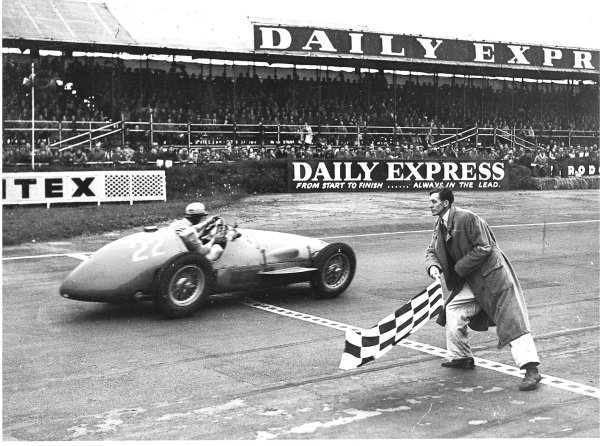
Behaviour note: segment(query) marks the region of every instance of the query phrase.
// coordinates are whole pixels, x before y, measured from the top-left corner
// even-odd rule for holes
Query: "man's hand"
[[[441,280],[440,275],[441,277],[441,272],[439,268],[436,266],[432,266],[429,270],[429,275],[432,279],[437,280]]]

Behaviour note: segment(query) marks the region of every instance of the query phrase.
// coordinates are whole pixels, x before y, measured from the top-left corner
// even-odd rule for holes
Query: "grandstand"
[[[131,161],[139,145],[151,161],[161,156],[162,147],[173,147],[167,151],[176,163],[184,152],[191,163],[195,159],[221,159],[214,149],[233,150],[235,157],[274,156],[280,144],[289,153],[308,158],[322,152],[375,156],[413,157],[450,156],[506,157],[511,152],[546,150],[557,156],[559,148],[573,156],[597,154],[599,140],[599,82],[600,50],[517,43],[474,41],[416,36],[356,28],[348,29],[247,18],[224,21],[217,10],[203,9],[201,15],[192,13],[202,31],[184,39],[140,29],[122,7],[78,1],[26,0],[3,4],[3,162],[10,164],[30,162],[32,146],[39,160],[72,163],[78,148],[90,157],[97,142],[101,142],[109,163],[124,149],[123,161]],[[34,71],[36,77],[31,87],[22,84]],[[32,92],[35,111],[32,125]]]

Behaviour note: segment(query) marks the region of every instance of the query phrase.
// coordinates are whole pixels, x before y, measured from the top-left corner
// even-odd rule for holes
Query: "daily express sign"
[[[501,161],[366,161],[305,160],[288,162],[288,192],[345,191],[392,191],[428,189],[440,187],[449,187],[456,190],[473,189],[500,190],[509,188],[508,171],[508,162]]]
[[[483,42],[404,35],[354,31],[335,29],[322,29],[309,27],[264,25],[255,24],[254,29],[254,51],[263,51],[293,54],[309,54],[317,56],[335,55],[339,57],[384,58],[392,58],[398,60],[421,60],[427,62],[513,67],[546,70],[558,69],[565,71],[596,73],[600,65],[600,51],[495,42]]]

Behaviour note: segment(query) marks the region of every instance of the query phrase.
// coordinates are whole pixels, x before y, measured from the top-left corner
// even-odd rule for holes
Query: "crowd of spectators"
[[[362,73],[359,79],[345,79],[343,72],[328,73],[328,78],[318,81],[311,77],[286,75],[278,78],[275,74],[261,78],[246,71],[235,78],[207,73],[203,75],[188,74],[182,64],[167,71],[149,68],[130,68],[120,59],[102,62],[95,58],[71,58],[46,56],[39,59],[37,71],[52,79],[60,79],[63,86],[41,89],[36,94],[36,119],[56,121],[118,120],[122,114],[126,121],[148,121],[151,112],[154,122],[264,124],[301,125],[305,122],[327,126],[382,126],[423,127],[433,125],[437,127],[502,127],[531,128],[539,132],[556,129],[598,130],[598,83],[574,85],[518,82],[506,82],[503,89],[482,88],[459,82],[435,86],[430,83],[420,83],[413,78],[395,87],[382,73]],[[3,112],[6,119],[31,119],[31,111],[27,88],[22,87],[22,80],[30,74],[30,64],[16,59],[3,58]]]
[[[81,146],[73,150],[52,148],[43,143],[36,153],[35,162],[58,166],[113,165],[125,164],[140,165],[153,165],[169,167],[175,164],[198,165],[249,160],[290,159],[337,159],[418,160],[422,159],[441,160],[459,159],[480,160],[505,160],[512,164],[521,165],[531,169],[533,176],[559,175],[570,158],[589,158],[597,162],[599,157],[598,145],[589,146],[556,144],[543,147],[527,149],[522,147],[511,148],[508,144],[491,146],[465,144],[426,149],[423,145],[404,144],[394,146],[377,146],[372,143],[368,146],[350,147],[346,144],[340,147],[320,144],[311,145],[305,142],[297,145],[278,144],[274,147],[235,146],[229,141],[224,147],[196,148],[178,147],[154,143],[148,148],[141,144],[136,147],[128,145],[105,149],[99,141],[92,150],[84,150]],[[19,148],[10,148],[3,152],[3,164],[31,163],[31,147],[28,143]]]
[[[152,69],[130,69],[119,59],[102,64],[95,58],[41,57],[38,62],[38,74],[46,79],[60,79],[62,85],[54,84],[36,91],[36,119],[43,121],[104,121],[123,116],[126,121],[145,123],[151,115],[154,123],[254,124],[257,130],[253,145],[222,143],[217,147],[187,149],[183,132],[178,140],[161,137],[161,143],[149,144],[147,136],[136,128],[124,136],[127,144],[105,148],[100,143],[90,150],[81,146],[76,149],[59,150],[48,146],[52,139],[42,132],[36,150],[36,162],[59,165],[80,165],[97,163],[164,164],[178,163],[201,164],[249,159],[290,158],[300,159],[327,158],[427,159],[436,158],[504,159],[531,167],[536,175],[545,175],[557,170],[550,167],[562,159],[597,155],[597,145],[566,145],[564,141],[536,139],[535,135],[552,134],[552,129],[598,131],[598,84],[563,85],[517,82],[508,84],[500,90],[459,84],[434,86],[410,80],[395,86],[381,73],[363,73],[358,80],[344,79],[343,72],[322,81],[291,76],[267,76],[263,78],[245,72],[236,77],[187,74],[183,65],[168,71]],[[433,134],[442,134],[444,128],[465,128],[472,125],[509,131],[513,127],[522,129],[520,136],[537,146],[533,150],[516,149],[483,139],[483,146],[472,143],[450,146],[440,149],[432,147]],[[31,118],[29,89],[22,87],[22,81],[29,73],[30,65],[17,59],[3,58],[3,111],[5,120]],[[31,146],[22,137],[16,145],[4,144],[3,163],[31,163]],[[265,126],[285,125],[294,135],[292,144],[269,144],[265,139]],[[363,137],[367,129],[375,126],[398,126],[400,135],[392,141]],[[401,128],[417,127],[429,129],[429,134],[403,136]],[[317,122],[319,126],[318,134],[311,129]]]

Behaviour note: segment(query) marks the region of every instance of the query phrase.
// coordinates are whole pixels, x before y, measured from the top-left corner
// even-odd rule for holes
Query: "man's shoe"
[[[519,391],[527,391],[534,390],[538,387],[538,383],[541,381],[542,377],[537,368],[530,368],[532,369],[527,369],[524,377],[522,381],[519,385]]]
[[[475,367],[474,358],[460,358],[458,359],[453,359],[449,361],[441,363],[442,367],[462,369],[474,369]]]

